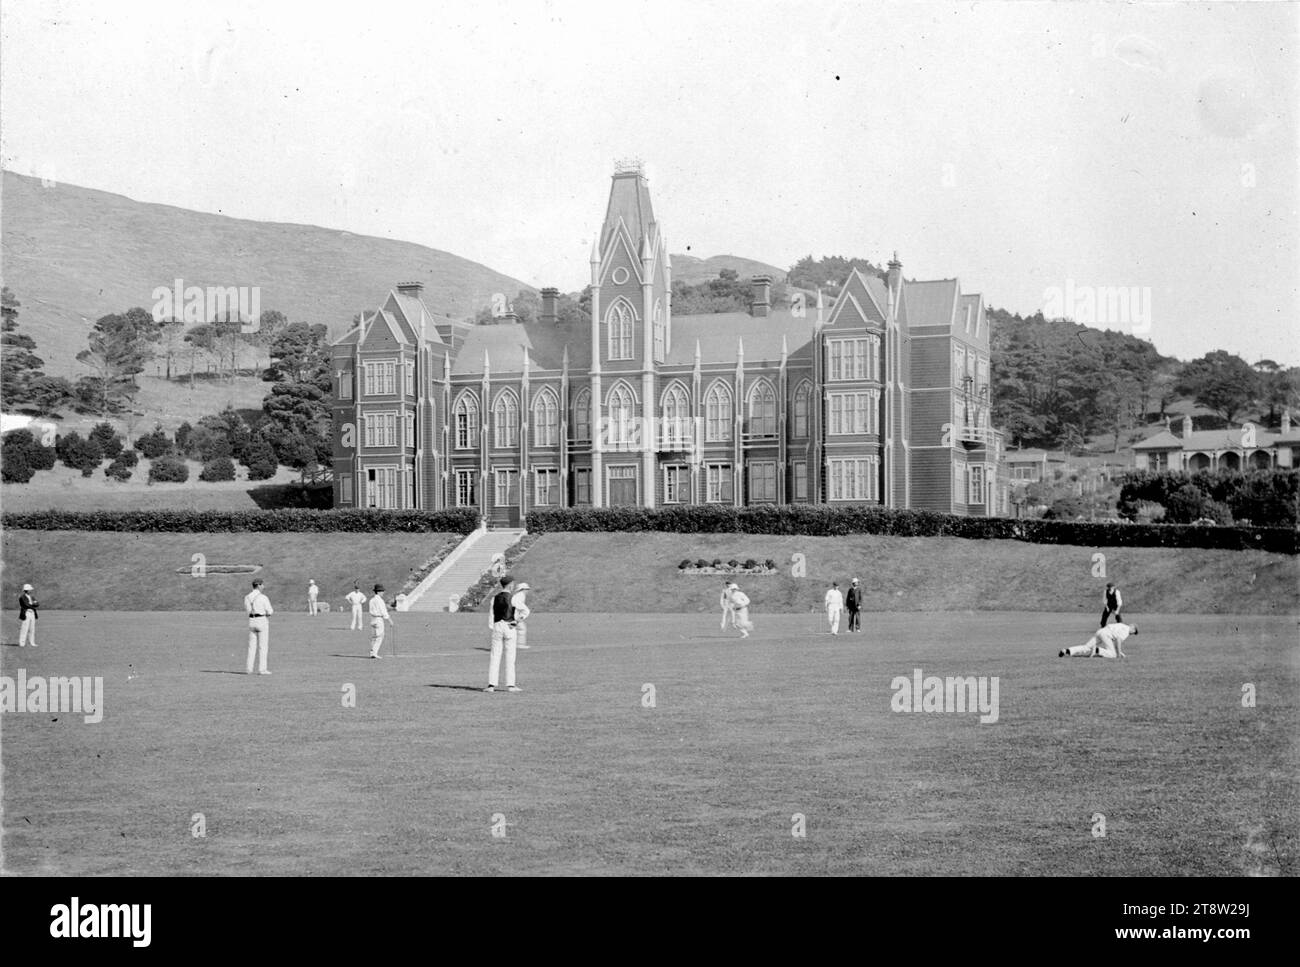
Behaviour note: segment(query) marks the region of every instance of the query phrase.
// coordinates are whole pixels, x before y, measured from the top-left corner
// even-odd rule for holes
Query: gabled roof
[[[903,282],[902,287],[902,305],[905,309],[906,323],[909,327],[936,326],[952,327],[955,310],[959,300],[959,284],[957,279],[940,280],[919,282]]]
[[[1182,441],[1166,429],[1147,439],[1133,446],[1134,450],[1181,449]]]
[[[385,305],[392,305],[402,316],[409,326],[412,333],[418,335],[422,334],[425,339],[437,343],[443,343],[442,338],[435,328],[436,320],[420,298],[393,289]]]

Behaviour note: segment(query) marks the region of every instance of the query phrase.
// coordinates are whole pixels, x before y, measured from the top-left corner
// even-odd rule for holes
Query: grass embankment
[[[3,601],[16,602],[22,583],[33,583],[44,608],[65,610],[170,611],[238,610],[254,576],[264,578],[273,607],[287,611],[306,610],[306,588],[313,578],[321,589],[320,598],[337,610],[356,580],[368,594],[375,582],[384,583],[390,600],[402,587],[409,574],[434,555],[461,541],[460,536],[440,533],[415,534],[279,533],[181,534],[7,530],[3,536]],[[256,574],[217,574],[211,565],[250,564],[263,566]],[[192,569],[201,563],[209,570],[201,577],[193,576]]]
[[[853,576],[860,577],[867,611],[958,611],[969,610],[1100,611],[1102,591],[1108,579],[1122,587],[1126,614],[1137,618],[1142,612],[1300,614],[1300,563],[1296,557],[1254,551],[1060,546],[953,538],[907,538],[861,535],[844,537],[631,533],[543,535],[512,570],[516,578],[532,584],[532,605],[542,612],[628,612],[657,613],[717,611],[723,577],[681,575],[676,567],[682,559],[775,559],[780,570],[773,576],[740,576],[735,579],[752,599],[755,612],[792,613],[820,607],[830,580],[837,580],[844,591]],[[792,577],[793,557],[798,554],[805,560],[805,577]],[[1097,553],[1104,554],[1105,577],[1094,576]]]

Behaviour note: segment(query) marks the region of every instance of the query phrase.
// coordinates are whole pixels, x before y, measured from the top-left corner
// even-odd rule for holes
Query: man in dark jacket
[[[491,631],[491,652],[489,674],[489,683],[485,691],[496,692],[499,681],[499,675],[503,649],[505,654],[505,691],[516,692],[522,691],[516,684],[515,677],[517,640],[516,636],[517,618],[509,588],[512,582],[511,575],[501,575],[500,588],[492,600],[489,626]]]
[[[1112,583],[1108,582],[1104,594],[1104,607],[1099,627],[1105,627],[1110,614],[1114,614],[1117,623],[1124,623],[1121,613],[1122,605],[1122,597],[1118,588]]]
[[[23,648],[29,641],[32,647],[37,647],[37,642],[35,636],[36,621],[38,617],[39,604],[35,599],[33,594],[34,588],[29,584],[24,584],[22,590],[19,601],[20,619],[21,623],[20,630],[19,646]]]
[[[861,631],[860,620],[860,613],[862,601],[862,593],[858,579],[854,577],[845,599],[845,603],[848,616],[848,632]]]

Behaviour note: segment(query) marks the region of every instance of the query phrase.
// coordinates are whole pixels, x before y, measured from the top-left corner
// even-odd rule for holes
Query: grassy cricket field
[[[268,678],[242,675],[247,624],[238,613],[47,612],[39,622],[40,648],[19,650],[12,611],[4,615],[0,668],[4,676],[103,676],[103,721],[61,712],[7,712],[2,716],[4,869],[9,874],[716,874],[1293,875],[1298,874],[1300,674],[1294,615],[1146,615],[1125,661],[1056,658],[1060,646],[1082,642],[1096,625],[1093,615],[1016,612],[868,613],[863,635],[827,635],[819,614],[755,614],[756,634],[743,642],[708,614],[540,614],[529,622],[529,650],[519,652],[520,694],[485,694],[487,629],[480,614],[398,614],[397,655],[367,661],[365,639],[340,616],[276,615]],[[893,712],[894,678],[911,679],[916,668],[925,675],[998,677],[998,721],[981,725],[979,713]]]

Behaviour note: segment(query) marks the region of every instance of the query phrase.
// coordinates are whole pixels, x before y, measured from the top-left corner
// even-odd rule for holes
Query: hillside
[[[137,306],[151,308],[153,288],[183,279],[186,285],[260,285],[262,309],[278,309],[291,320],[327,324],[334,336],[346,331],[358,310],[373,307],[397,281],[423,281],[429,310],[458,319],[470,316],[497,292],[514,293],[531,287],[474,262],[422,245],[306,225],[251,221],[138,201],[107,192],[63,184],[43,188],[41,180],[5,171],[0,192],[2,278],[21,302],[19,324],[32,337],[49,375],[84,375],[74,355],[86,346],[86,333],[99,316]]]
[[[739,278],[745,280],[754,275],[770,275],[774,282],[785,281],[786,271],[775,266],[755,260],[731,255],[719,255],[703,259],[684,254],[671,254],[672,276],[674,281],[692,285],[717,278],[723,269],[732,269],[736,271]]]

